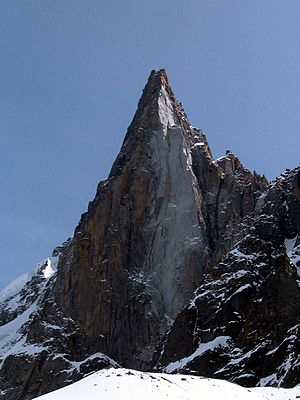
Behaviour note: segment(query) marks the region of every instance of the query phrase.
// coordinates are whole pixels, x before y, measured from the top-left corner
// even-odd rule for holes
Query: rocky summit
[[[108,179],[99,183],[94,200],[89,203],[87,212],[82,215],[73,237],[54,250],[52,256],[40,263],[32,273],[21,276],[0,293],[0,395],[3,400],[28,400],[78,380],[92,372],[113,366],[149,371],[190,374],[225,379],[246,386],[273,386],[292,387],[300,382],[300,234],[300,168],[288,170],[270,184],[265,177],[248,171],[229,149],[222,158],[214,160],[204,133],[191,126],[182,107],[173,94],[164,70],[151,72],[134,117]]]

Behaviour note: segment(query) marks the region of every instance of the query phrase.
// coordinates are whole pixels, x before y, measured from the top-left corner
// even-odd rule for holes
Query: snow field
[[[87,377],[71,385],[48,394],[36,398],[36,400],[131,400],[139,399],[144,400],[239,400],[295,400],[300,398],[300,387],[289,389],[265,388],[245,388],[226,381],[185,375],[173,375],[153,373],[145,373],[132,370],[111,368],[94,373]]]

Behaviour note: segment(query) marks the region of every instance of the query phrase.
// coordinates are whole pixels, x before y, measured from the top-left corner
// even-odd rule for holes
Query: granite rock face
[[[179,314],[166,336],[160,351],[157,367],[168,372],[199,373],[206,376],[227,379],[246,386],[269,385],[292,387],[299,383],[300,371],[300,298],[299,293],[300,251],[300,204],[296,197],[299,187],[297,180],[300,174],[299,169],[282,176],[267,189],[251,219],[249,232],[215,265],[207,273],[191,301]]]
[[[297,267],[300,251],[298,236],[300,223],[300,174],[298,170],[289,171],[270,185],[264,177],[249,172],[229,149],[224,157],[214,160],[203,132],[191,126],[179,102],[175,99],[164,70],[152,71],[118,156],[107,179],[98,185],[96,195],[81,218],[72,238],[54,251],[53,257],[40,264],[33,274],[17,282],[1,294],[0,319],[0,384],[2,399],[26,400],[70,383],[97,369],[118,365],[144,370],[159,369],[171,372],[179,370],[207,376],[217,376],[247,384],[269,383],[288,386],[296,383],[299,352],[299,292]]]

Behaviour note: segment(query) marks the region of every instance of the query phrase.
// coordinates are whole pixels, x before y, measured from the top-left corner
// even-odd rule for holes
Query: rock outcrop
[[[81,218],[72,238],[54,251],[54,258],[44,261],[26,282],[3,294],[0,312],[0,383],[2,399],[26,400],[70,383],[97,369],[116,365],[144,370],[155,368],[171,372],[179,370],[207,376],[218,376],[248,384],[269,383],[289,386],[296,382],[299,330],[296,325],[300,318],[298,277],[296,268],[300,251],[295,238],[299,231],[299,201],[300,195],[299,170],[290,171],[270,185],[264,177],[249,172],[228,149],[224,157],[214,161],[204,133],[191,126],[179,102],[175,99],[164,70],[152,71],[118,156],[107,180],[99,183],[95,198]]]
[[[296,197],[298,189],[297,178],[300,174],[299,169],[280,177],[262,196],[251,219],[249,232],[215,265],[207,273],[190,303],[179,314],[166,337],[158,366],[168,372],[196,372],[208,376],[224,378],[246,386],[265,385],[274,385],[292,387],[299,383],[300,371],[300,302],[299,289],[300,243],[299,239],[300,227],[300,204]]]

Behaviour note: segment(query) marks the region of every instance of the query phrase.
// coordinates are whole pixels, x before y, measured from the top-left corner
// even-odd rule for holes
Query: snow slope
[[[52,275],[56,273],[57,269],[58,257],[50,257],[37,264],[36,268],[32,271],[24,274],[20,276],[14,280],[0,292],[0,303],[2,303],[8,299],[18,294],[32,278],[35,274],[41,273],[45,279],[49,279]]]
[[[151,373],[144,373],[132,370],[111,368],[99,371],[69,386],[45,395],[35,398],[41,400],[129,400],[136,399],[151,400],[155,399],[160,400],[197,400],[201,399],[212,400],[295,400],[300,397],[300,386],[292,389],[262,388],[257,388],[249,389],[221,380],[204,378],[186,375],[175,375]]]

